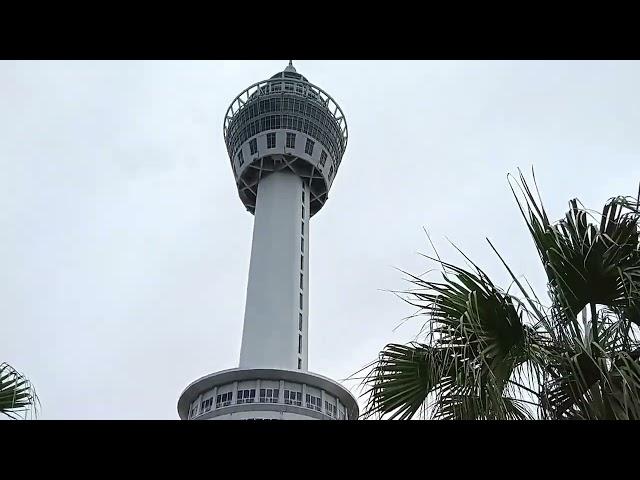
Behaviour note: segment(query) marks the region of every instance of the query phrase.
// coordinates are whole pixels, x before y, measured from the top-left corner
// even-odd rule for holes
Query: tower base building
[[[358,407],[356,401],[350,392],[338,383],[325,377],[307,371],[263,368],[251,369],[237,369],[226,370],[208,375],[199,379],[188,386],[181,396],[178,405],[178,411],[181,419],[195,419],[239,420],[254,419],[293,420],[346,420],[358,418]]]

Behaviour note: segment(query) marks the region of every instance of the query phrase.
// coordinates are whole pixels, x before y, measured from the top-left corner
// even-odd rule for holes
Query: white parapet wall
[[[273,369],[238,369],[227,370],[204,376],[189,385],[181,395],[178,404],[178,411],[181,419],[216,420],[266,419],[283,420],[354,420],[358,418],[358,408],[357,401],[347,389],[338,383],[328,378],[308,371]]]

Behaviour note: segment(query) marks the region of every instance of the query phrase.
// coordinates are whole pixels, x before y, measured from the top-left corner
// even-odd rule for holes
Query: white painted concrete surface
[[[297,369],[300,357],[303,371],[307,369],[308,278],[309,252],[309,195],[300,178],[286,170],[269,174],[260,181],[256,207],[240,360],[240,368],[274,368]],[[302,354],[299,353],[299,335],[302,335]],[[299,331],[299,317],[302,313],[302,332]],[[300,288],[300,274],[304,282]],[[304,236],[301,228],[304,221]],[[302,309],[299,303],[302,294]],[[302,199],[304,190],[304,204]]]

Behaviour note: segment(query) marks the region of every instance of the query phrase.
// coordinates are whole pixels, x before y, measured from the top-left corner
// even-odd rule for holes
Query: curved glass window
[[[230,121],[226,134],[227,147],[231,156],[235,155],[238,149],[248,138],[264,131],[281,128],[298,131],[309,135],[322,144],[334,159],[341,159],[345,148],[345,142],[342,130],[338,122],[332,114],[322,103],[309,97],[301,98],[293,94],[288,94],[285,89],[284,93],[269,97],[262,96],[252,99],[237,112]]]

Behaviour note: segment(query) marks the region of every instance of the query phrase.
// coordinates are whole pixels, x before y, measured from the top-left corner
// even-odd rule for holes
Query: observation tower
[[[323,207],[347,146],[348,134],[345,116],[335,101],[324,91],[297,72],[290,61],[285,70],[247,88],[234,99],[225,115],[223,133],[239,196],[248,211],[255,215],[239,367],[207,375],[191,383],[182,393],[177,403],[180,419],[357,419],[359,411],[356,400],[348,390],[337,382],[308,370],[308,331],[310,220]]]

